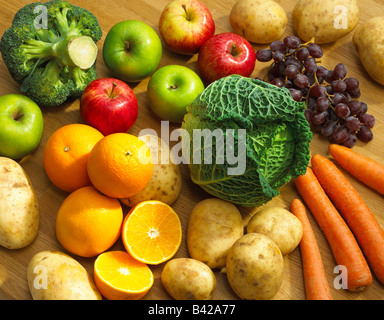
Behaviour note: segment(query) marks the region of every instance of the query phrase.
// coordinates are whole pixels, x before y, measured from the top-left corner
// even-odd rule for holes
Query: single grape
[[[323,51],[319,45],[314,43],[310,43],[308,46],[308,50],[311,57],[312,56],[314,58],[321,58],[323,55]]]
[[[300,69],[302,66],[299,60],[298,60],[294,57],[292,56],[290,56],[286,58],[285,63],[286,67],[290,65],[293,65],[297,67],[297,69]]]
[[[328,108],[329,116],[329,120],[331,120],[335,122],[337,122],[339,119],[340,118],[336,115],[335,111],[330,108],[329,110]]]
[[[261,62],[268,62],[272,60],[272,51],[269,49],[261,49],[256,52],[256,59]]]
[[[287,48],[284,43],[283,41],[278,40],[273,42],[270,45],[270,50],[273,52],[280,52],[285,53],[287,52]]]
[[[328,113],[329,112],[325,111],[319,113],[315,111],[312,118],[312,123],[315,125],[320,125],[324,123],[328,118]]]
[[[348,148],[353,148],[355,145],[357,141],[357,137],[353,134],[350,134],[347,140],[342,143],[342,145]]]
[[[308,49],[305,47],[300,48],[296,53],[296,56],[298,60],[303,61],[305,61],[309,56],[310,55]]]
[[[348,107],[345,103],[340,103],[336,105],[335,110],[336,115],[340,118],[345,119],[350,116],[350,111]]]
[[[334,81],[333,76],[333,71],[331,70],[327,70],[324,75],[324,80],[328,83],[332,83],[333,79]]]
[[[369,114],[365,113],[364,114],[360,114],[359,113],[358,118],[362,124],[366,127],[370,129],[374,127],[375,123],[375,117]]]
[[[287,76],[289,78],[293,78],[299,73],[298,69],[295,65],[291,64],[287,66],[284,72],[285,76]]]
[[[315,73],[317,70],[317,65],[316,61],[312,58],[307,58],[304,62],[304,67],[306,71],[306,72],[311,73]]]
[[[320,131],[322,136],[326,137],[330,137],[334,132],[337,126],[335,122],[330,120],[327,120],[322,126]]]
[[[333,80],[342,79],[344,79],[346,77],[347,71],[347,67],[342,63],[340,63],[336,65],[332,73],[332,76]]]
[[[348,94],[349,93],[351,97],[355,98],[359,98],[361,95],[361,93],[360,88],[359,88],[352,90],[348,90]]]
[[[343,81],[346,83],[348,91],[349,90],[354,90],[359,88],[359,81],[355,78],[349,77],[351,78],[347,78]]]
[[[285,46],[290,49],[296,49],[300,47],[301,41],[298,37],[294,36],[286,36],[283,41]]]
[[[355,100],[348,103],[348,107],[350,110],[351,115],[356,115],[360,113],[362,109],[362,103],[358,101]]]
[[[347,103],[347,99],[346,98],[343,94],[339,93],[335,93],[334,96],[333,98],[332,96],[332,104],[335,106],[340,103],[345,103],[345,104]]]
[[[316,108],[316,99],[310,96],[308,98],[307,107],[313,110]]]
[[[292,97],[295,101],[300,102],[302,100],[303,96],[303,94],[301,90],[298,90],[296,89],[291,88],[287,90],[291,91],[290,92]]]
[[[271,81],[271,85],[272,84],[280,88],[284,86],[285,85],[285,81],[281,78],[275,78]]]
[[[297,74],[294,79],[294,82],[295,86],[301,89],[303,89],[309,86],[309,80],[307,76],[301,74]]]
[[[332,85],[333,91],[336,92],[343,93],[347,88],[347,86],[343,80],[334,80],[331,85]]]
[[[317,98],[321,97],[325,95],[326,89],[324,86],[320,85],[315,85],[311,87],[310,91],[310,95],[315,98]]]
[[[372,140],[373,140],[373,135],[372,131],[368,128],[364,126],[361,126],[360,130],[357,134],[357,138],[363,142],[368,142]]]
[[[333,95],[334,91],[333,93],[333,89],[331,85],[327,85],[326,87],[326,91],[329,95]]]
[[[334,131],[331,137],[331,140],[333,143],[340,144],[344,142],[348,139],[350,134],[348,129],[347,128],[343,126],[338,126]]]
[[[324,96],[320,97],[316,100],[316,110],[317,112],[321,112],[326,111],[329,107],[330,101],[329,103],[328,97]]]
[[[277,51],[278,52],[274,52],[272,57],[274,61],[279,62],[283,61],[285,58],[285,54],[281,52]]]
[[[344,126],[353,131],[358,131],[360,128],[361,124],[360,120],[355,117],[351,116],[350,116],[346,118],[344,122]]]
[[[319,77],[324,78],[328,70],[323,66],[318,66],[316,73],[316,74],[318,78],[321,78]]]

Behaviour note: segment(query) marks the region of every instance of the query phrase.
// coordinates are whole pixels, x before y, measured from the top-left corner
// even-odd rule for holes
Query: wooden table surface
[[[40,203],[40,229],[37,237],[31,245],[23,249],[15,250],[0,248],[0,297],[4,299],[31,299],[27,283],[26,270],[28,263],[34,254],[42,250],[58,250],[66,252],[57,241],[55,234],[55,220],[58,209],[68,194],[57,189],[48,179],[43,168],[43,150],[49,136],[59,127],[72,123],[82,123],[79,111],[79,99],[55,108],[43,109],[44,117],[44,131],[40,145],[33,154],[23,159],[21,163],[30,177]],[[336,43],[323,46],[325,54],[321,63],[330,69],[340,62],[346,63],[349,75],[360,79],[362,94],[361,99],[368,104],[369,110],[376,118],[376,125],[373,131],[375,136],[374,140],[368,144],[358,143],[353,149],[384,164],[384,87],[377,84],[365,72],[353,47],[351,33]],[[103,37],[98,44],[99,52],[97,64],[99,78],[112,76],[104,64],[101,53],[104,40],[109,29],[116,23],[123,20],[134,19],[146,22],[158,32],[158,22],[160,15],[169,0],[118,0],[112,1],[70,0],[74,4],[84,7],[96,14],[103,31]],[[363,292],[355,293],[335,289],[333,284],[336,276],[333,271],[336,264],[329,246],[323,234],[313,217],[309,214],[310,220],[319,244],[327,276],[334,299],[355,299],[374,300],[384,298],[384,286],[374,277],[372,286]],[[180,217],[182,224],[183,237],[181,246],[175,257],[189,257],[186,245],[186,235],[187,219],[194,205],[199,201],[210,196],[192,183],[189,177],[189,168],[182,164],[183,186],[179,199],[174,203],[173,207]],[[300,252],[298,248],[284,259],[285,267],[282,287],[274,299],[285,300],[298,300],[305,299],[305,295]],[[146,91],[149,78],[132,86],[139,103],[139,115],[136,123],[129,132],[137,135],[143,128],[153,128],[160,134],[160,120],[154,116],[149,107]],[[216,33],[232,31],[229,21],[229,13],[236,0],[204,0],[210,9],[216,24]],[[384,198],[343,171],[364,199],[380,223],[384,228]],[[0,35],[10,26],[14,14],[24,5],[33,1],[6,0],[0,3]],[[159,67],[169,64],[186,65],[197,72],[197,56],[182,56],[172,53],[164,47],[162,59]],[[384,15],[384,0],[367,0],[360,2],[360,24],[373,16]],[[155,278],[154,286],[143,299],[171,299],[161,284],[160,276],[164,264],[152,268]],[[0,95],[11,93],[19,93],[19,87],[11,78],[2,59],[0,59]],[[282,193],[264,207],[279,206],[289,209],[289,204],[298,194],[292,182],[282,189]],[[238,299],[230,287],[224,273],[215,270],[218,285],[214,299]],[[328,156],[328,141],[315,135],[311,144],[311,154],[317,153]],[[291,15],[296,0],[277,0],[285,8],[289,19],[286,35],[293,34]],[[93,276],[93,258],[82,258],[74,256]],[[264,75],[267,64],[257,63],[253,76],[260,76]],[[246,209],[241,207],[245,226],[252,213],[261,208]],[[111,250],[124,249],[119,239]],[[265,47],[265,45],[254,45],[255,50]],[[129,210],[124,207],[124,214]],[[178,127],[174,125],[171,130]]]

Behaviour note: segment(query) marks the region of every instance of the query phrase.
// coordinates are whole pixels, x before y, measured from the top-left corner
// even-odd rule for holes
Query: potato
[[[157,151],[157,160],[154,164],[152,177],[144,189],[137,194],[128,198],[120,199],[123,204],[132,207],[143,201],[152,200],[158,200],[168,204],[169,205],[173,204],[179,196],[181,190],[182,182],[181,174],[178,166],[172,160],[172,155],[167,144],[162,139],[152,135],[144,135],[139,137],[150,149],[153,155]],[[169,155],[169,160],[167,164],[162,161],[162,152],[164,157],[165,154]]]
[[[39,208],[37,199],[32,185],[27,174],[21,166],[15,161],[9,158],[4,157],[0,157],[0,245],[10,249],[17,249],[25,247],[32,243],[38,233],[39,225]]]
[[[215,276],[211,269],[204,263],[194,259],[188,258],[177,258],[169,261],[165,266],[162,272],[161,277],[162,284],[170,295],[177,300],[208,300],[212,299],[217,285]]]
[[[284,9],[277,3],[271,0],[238,0],[233,7],[230,13],[230,23],[234,32],[245,38],[249,41],[255,43],[269,43],[279,39],[285,31],[287,26],[287,15]]]
[[[83,266],[71,257],[59,251],[41,251],[33,256],[28,265],[27,272],[28,285],[32,296],[34,300],[101,300],[102,298],[93,281]]]
[[[189,217],[187,231],[187,245],[190,256],[195,259],[203,262],[211,268],[220,268],[225,267],[226,257],[228,250],[234,243],[238,239],[244,234],[244,229],[242,217],[239,211],[234,204],[217,198],[209,198],[201,201],[195,205]]]
[[[252,232],[264,234],[274,241],[278,246],[283,255],[289,254],[291,252],[299,245],[303,234],[303,228],[299,219],[289,211],[278,207],[269,207],[271,208],[266,208],[259,211],[251,218],[247,226],[247,233],[252,233]]]
[[[280,288],[282,282],[284,265],[283,257],[277,245],[269,238],[263,234],[255,233],[249,233],[238,239],[229,251],[227,256],[226,269],[228,281],[233,290],[241,299],[248,300],[265,300],[273,298]]]
[[[292,14],[293,26],[298,35],[303,41],[307,42],[314,38],[317,44],[331,43],[343,37],[352,31],[358,23],[359,19],[359,10],[357,0],[299,0],[295,6]]]
[[[384,85],[384,16],[380,16],[371,19],[359,26],[356,30],[353,36],[353,44],[358,53],[359,53],[360,59],[367,73],[378,83]]]

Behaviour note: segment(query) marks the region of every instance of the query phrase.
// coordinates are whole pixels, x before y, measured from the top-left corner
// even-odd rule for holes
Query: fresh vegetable
[[[96,17],[88,10],[72,5],[68,2],[59,0],[52,0],[45,3],[38,2],[29,4],[20,9],[15,15],[11,27],[4,32],[0,44],[0,50],[5,63],[11,75],[21,86],[21,90],[41,106],[54,106],[59,105],[71,97],[80,97],[83,91],[89,83],[97,77],[94,64],[97,56],[97,49],[96,42],[102,37],[102,32]],[[48,16],[47,29],[36,24],[37,17],[41,10],[38,6],[46,7]]]
[[[295,181],[297,189],[317,221],[324,233],[332,250],[333,254],[338,265],[345,266],[347,270],[347,277],[344,283],[349,291],[357,292],[365,290],[372,282],[372,276],[369,267],[353,234],[328,197],[314,174],[311,168],[308,167],[306,173],[298,177]]]
[[[0,246],[10,249],[19,249],[30,245],[37,236],[39,228],[39,204],[32,185],[27,174],[19,163],[9,158],[4,157],[0,157]]]
[[[30,292],[34,300],[101,300],[102,298],[95,285],[92,279],[84,267],[77,261],[68,255],[58,251],[51,251],[47,250],[36,253],[29,262],[27,270],[27,279]]]
[[[353,77],[347,77],[347,68],[345,64],[339,63],[332,69],[328,69],[321,65],[318,60],[323,56],[323,49],[312,40],[303,44],[297,36],[287,36],[281,41],[272,42],[269,48],[258,50],[256,54],[258,61],[263,62],[273,61],[268,70],[268,81],[276,86],[288,88],[294,100],[299,101],[305,101],[307,106],[305,113],[306,118],[310,125],[312,131],[328,139],[333,143],[341,144],[350,148],[354,146],[358,139],[364,142],[370,142],[373,138],[372,128],[375,124],[375,117],[367,113],[368,107],[366,103],[356,100],[361,94],[359,81]]]
[[[309,125],[304,116],[305,103],[300,103],[293,100],[288,90],[280,88],[259,80],[242,77],[238,75],[231,75],[215,82],[208,86],[194,101],[188,108],[188,112],[181,127],[186,129],[192,138],[195,129],[206,129],[210,132],[220,130],[226,142],[234,140],[234,146],[229,150],[216,145],[214,138],[210,149],[212,153],[212,164],[205,163],[211,159],[204,159],[204,145],[207,141],[201,144],[201,150],[194,150],[194,139],[190,139],[191,161],[189,166],[192,181],[212,195],[245,207],[258,206],[269,201],[279,194],[279,190],[294,177],[304,174],[309,161],[309,146],[312,136]],[[214,157],[231,153],[231,150],[238,159],[237,167],[226,160],[222,165]],[[202,160],[194,164],[193,157],[199,152]],[[239,171],[244,163],[244,173],[231,174],[229,170]],[[241,137],[240,129],[246,129],[246,137]],[[202,135],[200,142],[205,139]]]
[[[320,44],[334,42],[348,34],[355,28],[359,21],[359,9],[357,0],[340,0],[336,1],[332,0],[299,0],[293,9],[292,16],[293,25],[296,32],[303,41],[308,41],[315,37],[316,42]]]
[[[211,300],[216,289],[217,284],[215,275],[211,269],[207,265],[200,261],[188,258],[176,258],[167,262],[161,274],[161,281],[167,292],[176,300]]]
[[[328,159],[320,155],[316,154],[311,159],[313,171],[326,193],[338,209],[346,222],[355,236],[364,254],[377,278],[384,284],[384,231],[364,201],[352,185],[337,167]]]
[[[300,249],[303,269],[306,297],[307,300],[333,300],[330,288],[327,280],[321,255],[316,238],[306,213],[306,210],[302,202],[298,199],[294,199],[291,203],[290,208],[291,212],[299,219],[303,227],[303,236],[300,242]]]
[[[377,162],[356,152],[344,147],[334,144],[329,145],[329,150],[333,158],[346,170],[358,179],[367,185],[380,193],[384,195],[384,166]]]
[[[285,209],[278,207],[270,207],[262,209],[253,215],[247,226],[247,233],[251,233],[254,232],[264,234],[274,241],[278,246],[282,254],[285,255],[291,253],[299,244],[303,234],[303,228],[300,222],[292,213]]]
[[[211,268],[221,268],[225,267],[228,250],[232,247],[236,240],[243,236],[244,230],[242,217],[240,212],[234,204],[217,198],[209,198],[201,201],[195,205],[189,217],[187,232],[187,245],[190,256],[195,259],[203,262]]]
[[[271,239],[264,235],[259,233],[249,233],[238,239],[228,252],[226,267],[227,277],[230,285],[235,292],[241,299],[250,300],[265,300],[273,298],[279,290],[281,286],[283,278],[284,260],[279,248]]]
[[[149,181],[143,190],[132,196],[127,198],[119,199],[122,203],[128,206],[133,207],[141,202],[149,200],[156,200],[161,201],[169,205],[173,204],[177,199],[180,193],[182,185],[182,179],[179,167],[174,163],[173,158],[168,145],[159,137],[152,135],[143,135],[138,138],[145,143],[151,151],[153,159],[157,154],[157,158],[154,162],[152,175]],[[168,163],[162,163],[167,161],[168,158]]]
[[[238,0],[234,5],[231,10],[229,18],[230,18],[230,23],[234,32],[240,35],[249,41],[255,43],[270,43],[278,39],[282,36],[286,29],[288,19],[285,10],[277,2],[270,0]]]
[[[353,37],[353,44],[359,55],[362,64],[369,75],[377,82],[384,85],[384,56],[383,52],[384,46],[384,35],[383,31],[384,25],[384,16],[379,16],[370,19],[357,27]]]

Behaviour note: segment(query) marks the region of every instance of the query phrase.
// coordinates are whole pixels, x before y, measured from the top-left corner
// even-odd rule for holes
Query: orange
[[[71,124],[62,127],[55,131],[49,138],[45,147],[43,157],[44,167],[48,177],[56,187],[67,192],[71,192],[81,187],[92,185],[88,176],[87,169],[87,164],[89,153],[97,142],[103,138],[103,134],[93,127],[83,124]]]
[[[99,255],[95,261],[94,266],[94,277],[95,283],[100,293],[106,298],[110,300],[137,300],[143,297],[151,288],[154,282],[154,277],[152,271],[147,265],[136,260],[124,251],[108,251]]]
[[[76,190],[65,199],[59,209],[56,219],[56,235],[58,240],[65,249],[74,254],[84,257],[93,257],[103,252],[112,246],[120,236],[123,217],[123,213],[121,205],[117,199],[108,197],[102,194],[92,186],[88,186]]]
[[[91,151],[88,162],[88,174],[93,185],[101,192],[108,196],[116,198],[126,198],[135,195],[143,189],[149,181],[153,172],[153,165],[150,150],[143,141],[140,141],[136,136],[125,133],[117,133],[106,136],[100,140]]]
[[[176,212],[168,205],[160,201],[151,200],[142,202],[135,206],[127,215],[124,220],[122,228],[122,237],[123,243],[127,251],[136,259],[144,263],[156,265],[168,260],[175,255],[180,246],[182,237],[182,232],[180,220]]]

